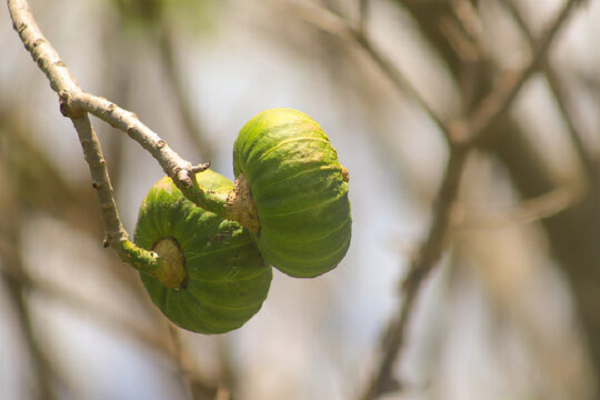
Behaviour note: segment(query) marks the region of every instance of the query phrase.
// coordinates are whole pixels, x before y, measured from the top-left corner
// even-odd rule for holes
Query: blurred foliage
[[[195,34],[202,34],[215,28],[218,24],[219,14],[227,5],[228,0],[113,0],[124,25],[128,29],[156,30],[165,25]]]

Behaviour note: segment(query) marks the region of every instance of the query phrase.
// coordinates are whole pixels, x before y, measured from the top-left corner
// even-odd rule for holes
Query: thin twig
[[[78,133],[81,145],[92,176],[93,186],[96,190],[106,233],[106,241],[118,252],[122,259],[127,260],[130,256],[123,251],[122,243],[128,241],[128,236],[121,222],[105,162],[99,142],[86,113],[78,111],[68,113]],[[27,1],[23,0],[7,0],[8,7],[14,26],[26,48],[50,81],[52,89],[60,94],[81,92],[77,83],[58,54],[42,33],[32,14]],[[67,109],[64,104],[60,107],[63,113],[67,113]]]
[[[538,41],[529,64],[516,74],[509,72],[503,76],[498,87],[479,103],[479,105],[464,123],[454,124],[461,128],[454,138],[460,145],[475,146],[485,139],[485,132],[510,106],[527,80],[542,66],[551,45],[554,39],[575,6],[583,3],[587,0],[569,0]]]
[[[108,100],[80,90],[74,91],[60,91],[63,113],[67,116],[83,112],[90,113],[120,130],[126,133],[152,155],[156,159],[167,174],[187,187],[192,187],[192,164],[182,158],[174,151],[168,145],[160,136],[149,128],[138,119],[135,113],[125,110]]]
[[[194,175],[200,168],[183,159],[169,147],[165,141],[147,127],[132,113],[122,109],[105,99],[83,92],[56,51],[42,33],[33,16],[26,0],[6,0],[14,26],[27,50],[50,81],[52,89],[59,94],[62,115],[71,119],[78,133],[80,142],[92,176],[93,186],[96,190],[106,234],[105,244],[116,250],[122,260],[135,268],[141,270],[158,279],[169,288],[178,289],[184,278],[183,274],[163,274],[162,262],[156,253],[139,248],[130,240],[121,222],[108,172],[100,144],[89,119],[88,112],[95,115],[126,133],[151,153],[187,198],[209,210],[217,212],[214,208],[222,210],[222,217],[240,221],[246,226],[244,218],[249,217],[254,222],[253,214],[248,212],[245,204],[226,201],[227,194],[201,190],[196,181]],[[230,216],[241,216],[242,220]]]

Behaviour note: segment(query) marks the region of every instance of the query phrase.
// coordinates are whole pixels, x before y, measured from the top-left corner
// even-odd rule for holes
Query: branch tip
[[[204,171],[210,168],[211,163],[209,160],[209,162],[192,166],[190,170],[192,174],[196,174]]]

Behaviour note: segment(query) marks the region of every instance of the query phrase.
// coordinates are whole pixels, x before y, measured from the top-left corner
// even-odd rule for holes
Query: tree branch
[[[108,100],[82,91],[77,83],[56,51],[42,33],[33,16],[26,0],[6,0],[14,26],[26,48],[50,81],[52,89],[59,94],[61,113],[71,119],[78,133],[81,144],[92,175],[93,186],[97,191],[106,233],[106,244],[114,248],[123,261],[159,280],[169,288],[179,289],[186,274],[167,271],[157,254],[137,247],[129,238],[121,223],[106,165],[99,142],[88,117],[88,113],[92,114],[124,132],[137,142],[157,160],[165,172],[188,199],[199,206],[215,213],[226,219],[234,220],[254,232],[259,232],[260,226],[251,198],[237,195],[243,185],[236,185],[231,193],[217,192],[203,189],[198,184],[194,175],[209,168],[209,163],[194,165],[183,159],[169,147],[167,143],[140,121],[134,113],[124,110]]]
[[[157,278],[160,271],[160,261],[155,253],[137,247],[130,241],[127,233],[123,227],[119,214],[108,172],[100,144],[84,107],[79,107],[77,102],[70,104],[73,98],[78,99],[77,95],[83,93],[56,51],[42,33],[33,16],[26,0],[7,0],[8,7],[14,26],[27,50],[50,81],[52,89],[59,94],[61,103],[61,112],[71,119],[76,130],[92,177],[92,185],[96,190],[106,234],[105,243],[115,249],[122,260],[137,269],[144,271]],[[182,281],[164,281],[166,285],[173,288],[179,288]],[[130,136],[136,137],[137,129],[128,127]],[[115,109],[107,106],[107,110],[102,110],[106,115]],[[158,139],[155,139],[156,147],[160,148]],[[162,148],[168,147],[163,143]],[[151,145],[147,147],[154,149]]]
[[[494,123],[509,107],[520,91],[524,84],[542,65],[553,41],[576,5],[582,4],[587,0],[569,0],[543,34],[534,47],[532,58],[529,63],[517,73],[506,72],[500,81],[500,85],[486,97],[480,101],[479,105],[464,123],[455,124],[464,127],[463,132],[456,132],[453,139],[460,145],[475,146],[485,139],[485,133],[488,127]]]

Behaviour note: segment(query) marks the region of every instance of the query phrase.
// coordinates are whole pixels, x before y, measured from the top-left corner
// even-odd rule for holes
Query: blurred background
[[[538,41],[567,1],[561,0],[176,0],[29,1],[39,25],[85,91],[108,98],[134,113],[184,157],[195,163],[211,160],[212,168],[232,179],[232,146],[239,129],[258,112],[273,107],[297,108],[317,120],[328,134],[349,174],[354,229],[351,249],[337,269],[315,280],[295,280],[275,271],[270,293],[260,312],[241,329],[221,336],[203,336],[174,328],[149,301],[134,270],[121,262],[114,251],[102,248],[102,220],[73,124],[60,114],[56,95],[14,32],[6,6],[0,7],[0,382],[0,399],[279,399],[362,399],[382,358],[380,349],[390,320],[400,308],[405,296],[399,285],[432,224],[432,211],[450,153],[434,114],[447,123],[465,118],[507,73],[527,66]],[[597,399],[600,373],[600,67],[600,1],[590,0],[573,9],[544,60],[467,160],[447,230],[445,251],[419,292],[393,373],[399,384],[380,396],[386,399]],[[132,235],[139,205],[153,183],[164,175],[160,167],[138,144],[101,121],[92,119],[104,149],[124,226]],[[347,34],[351,30],[368,33],[368,45]]]

